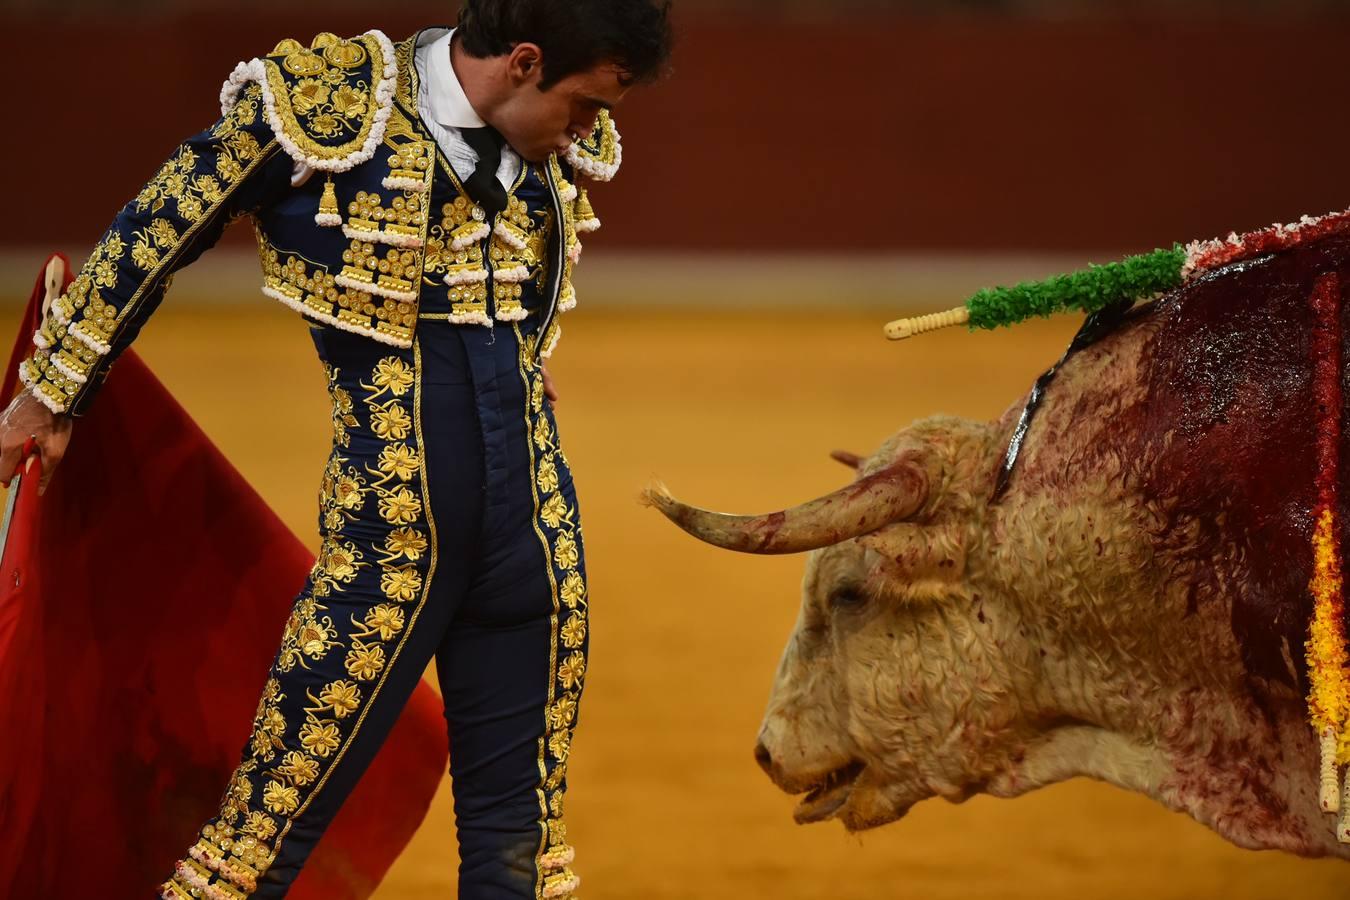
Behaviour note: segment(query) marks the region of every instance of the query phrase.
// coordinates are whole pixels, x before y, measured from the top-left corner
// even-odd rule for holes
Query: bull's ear
[[[953,523],[927,525],[902,522],[889,525],[857,539],[859,543],[878,554],[882,559],[882,565],[889,575],[911,582],[926,581],[948,583],[960,581],[965,572],[966,554],[963,528]]]
[[[838,462],[855,470],[859,470],[865,461],[865,457],[843,450],[835,450],[830,453],[831,458]]]

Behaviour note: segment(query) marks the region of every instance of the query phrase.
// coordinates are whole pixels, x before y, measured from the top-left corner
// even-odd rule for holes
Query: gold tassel
[[[331,176],[326,180],[322,196],[320,200],[318,212],[315,217],[315,222],[321,226],[334,227],[341,224],[341,219],[333,182]]]

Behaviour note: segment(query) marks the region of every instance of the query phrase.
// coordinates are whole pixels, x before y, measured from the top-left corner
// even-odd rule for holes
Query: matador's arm
[[[212,127],[184,142],[138,195],[121,210],[66,293],[57,298],[34,337],[35,352],[20,364],[20,380],[53,412],[78,416],[86,411],[119,354],[131,343],[162,298],[173,273],[191,263],[218,240],[229,221],[252,212],[288,187],[293,162],[281,152],[263,114],[260,87],[253,83]]]

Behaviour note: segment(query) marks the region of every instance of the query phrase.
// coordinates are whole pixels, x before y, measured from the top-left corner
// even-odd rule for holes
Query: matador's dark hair
[[[482,58],[508,54],[515,45],[528,42],[539,45],[544,56],[541,89],[549,88],[563,78],[610,61],[623,72],[621,81],[624,85],[654,81],[664,73],[672,48],[669,0],[464,0],[457,27],[465,51],[472,56]]]

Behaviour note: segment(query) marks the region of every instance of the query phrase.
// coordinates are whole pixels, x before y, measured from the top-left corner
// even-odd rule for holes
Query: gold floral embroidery
[[[286,698],[276,677],[269,679],[259,705],[249,757],[240,765],[218,819],[203,829],[203,845],[197,855],[231,853],[239,835],[248,835],[250,860],[266,869],[295,819],[304,810],[358,726],[362,703],[369,703],[378,692],[418,611],[409,604],[426,594],[434,542],[422,529],[423,515],[432,527],[418,487],[423,462],[413,427],[405,439],[386,440],[359,470],[343,453],[354,433],[378,437],[375,420],[384,413],[388,433],[398,430],[396,408],[405,416],[417,373],[402,356],[388,356],[374,366],[367,381],[357,381],[369,419],[358,418],[356,401],[337,369],[327,370],[330,394],[333,398],[334,450],[326,464],[320,496],[323,526],[322,545],[311,574],[310,591],[296,602],[286,628],[276,669],[281,673],[323,658],[330,669],[340,657],[346,675],[304,690],[303,721],[288,723],[281,709]],[[323,599],[351,588],[356,579],[376,577],[387,601],[351,614],[351,627],[344,636],[333,624]],[[242,857],[224,867],[205,866],[201,883],[228,893],[236,887],[248,888],[249,871]],[[382,537],[369,536],[367,526],[379,527],[376,511],[388,526]],[[352,522],[362,522],[362,529],[344,530]],[[228,881],[211,882],[211,871]],[[259,846],[258,841],[272,842],[272,850]],[[369,591],[372,582],[359,582]]]
[[[557,565],[565,569],[575,568],[579,560],[578,548],[575,539],[570,533],[562,532],[556,539],[554,547],[554,558]]]
[[[374,124],[379,107],[374,98],[370,81],[361,75],[368,60],[371,77],[380,78],[385,66],[384,53],[378,40],[369,34],[347,41],[325,33],[317,36],[309,49],[293,41],[284,41],[263,63],[283,132],[306,155],[326,159],[340,158],[362,148]],[[287,74],[298,77],[292,82],[288,81]]]
[[[386,660],[384,648],[377,645],[368,645],[357,639],[353,639],[352,649],[348,653],[345,660],[345,666],[349,675],[359,681],[371,681],[383,671]]]
[[[416,562],[428,548],[428,543],[425,537],[419,532],[411,528],[403,527],[394,529],[386,538],[385,549],[388,555],[380,560],[381,564],[388,564],[403,558]]]
[[[400,488],[395,491],[381,498],[379,502],[379,512],[388,524],[399,525],[409,524],[417,521],[421,514],[422,505],[421,499],[406,488]]]
[[[568,695],[563,695],[549,707],[548,717],[549,727],[555,729],[563,729],[571,725],[575,718],[577,710],[577,702],[574,696]]]
[[[560,594],[563,601],[569,609],[574,609],[580,606],[584,606],[586,601],[586,589],[584,581],[577,572],[569,572],[560,587]]]
[[[297,663],[303,668],[310,668],[306,660],[317,661],[323,658],[331,648],[338,646],[338,634],[330,617],[319,617],[319,613],[326,610],[312,597],[305,597],[297,602],[287,623],[278,660],[278,670],[289,673]],[[329,592],[319,590],[317,586],[327,584],[321,579],[316,579],[316,588],[312,593],[325,595]]]
[[[325,686],[317,697],[308,692],[309,699],[315,706],[305,708],[308,713],[332,712],[337,719],[342,719],[357,709],[361,696],[358,686],[350,682],[340,680],[332,682]]]
[[[377,470],[388,478],[397,478],[403,481],[409,481],[419,471],[420,461],[417,453],[405,444],[400,443],[388,446],[381,451],[377,464]]]
[[[332,417],[335,444],[345,448],[349,446],[350,440],[347,429],[358,427],[359,423],[354,414],[354,407],[350,393],[339,385],[340,370],[325,363],[328,381],[328,388],[332,402]]]
[[[569,655],[559,667],[558,674],[559,681],[564,688],[569,690],[575,687],[580,687],[584,679],[586,667],[586,660],[583,654],[577,652]]]
[[[286,753],[282,765],[273,770],[278,775],[288,778],[297,786],[302,787],[312,783],[319,775],[319,763],[313,758],[299,751],[292,750]]]
[[[362,623],[365,630],[353,633],[355,637],[372,637],[377,636],[384,641],[388,641],[401,632],[406,624],[403,610],[396,606],[388,604],[382,604],[373,608],[367,612]],[[353,624],[357,624],[353,615]]]
[[[300,729],[299,738],[302,747],[312,755],[319,758],[327,758],[338,747],[340,740],[340,734],[336,723],[312,720],[305,723]]]
[[[411,417],[405,408],[396,402],[391,402],[372,416],[371,421],[372,431],[380,438],[386,440],[404,440],[409,436],[412,425]]]
[[[543,379],[535,357],[536,339],[521,339],[521,376],[527,388],[531,406],[526,418],[530,436],[529,451],[534,472],[537,534],[549,562],[550,578],[556,589],[552,626],[555,654],[544,723],[545,731],[539,743],[539,765],[543,778],[540,790],[542,840],[537,865],[539,890],[567,897],[578,881],[567,866],[574,853],[566,844],[566,828],[562,818],[566,767],[570,756],[579,700],[586,675],[586,586],[581,570],[580,533],[574,510],[562,489],[565,461],[544,401]]]
[[[380,585],[383,592],[387,598],[396,602],[406,603],[411,602],[419,596],[422,585],[422,577],[420,572],[412,566],[397,569],[386,569],[382,575]]]
[[[284,748],[283,739],[287,724],[278,706],[285,696],[280,692],[279,683],[274,679],[270,679],[264,691],[254,722],[254,729],[251,741],[251,748],[254,756],[263,761],[269,761],[274,757],[277,750]]]
[[[540,461],[536,475],[536,482],[542,494],[550,494],[558,490],[559,485],[558,474],[555,462],[551,456],[546,456]]]
[[[284,815],[290,815],[299,805],[299,793],[297,788],[274,781],[269,781],[264,791],[263,800],[265,807],[272,813]]]
[[[252,811],[247,816],[245,822],[240,829],[243,833],[251,835],[262,841],[270,840],[276,832],[277,826],[275,820],[260,811]]]
[[[566,763],[570,747],[571,733],[566,727],[553,731],[548,740],[548,747],[553,756],[561,763]]]
[[[560,494],[554,493],[546,500],[541,509],[540,515],[544,522],[551,528],[557,528],[565,521],[570,521],[570,509]]]
[[[379,362],[372,376],[372,381],[375,388],[386,390],[394,396],[399,397],[405,396],[413,386],[414,380],[414,373],[404,360],[398,357],[389,357]]]
[[[581,647],[585,640],[587,626],[585,615],[573,613],[562,628],[561,637],[563,645],[570,649],[576,649]]]

